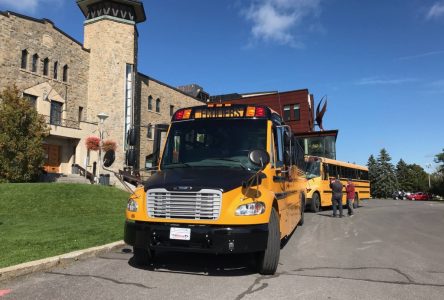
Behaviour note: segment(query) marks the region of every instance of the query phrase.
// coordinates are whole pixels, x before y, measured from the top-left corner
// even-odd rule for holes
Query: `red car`
[[[428,194],[427,193],[419,192],[417,193],[413,193],[409,195],[407,195],[407,199],[412,200],[429,200],[430,198]]]

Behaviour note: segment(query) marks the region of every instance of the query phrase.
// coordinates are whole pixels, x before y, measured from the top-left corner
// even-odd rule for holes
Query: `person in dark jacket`
[[[351,180],[349,179],[348,179],[346,187],[347,201],[348,214],[349,216],[353,216],[353,204],[355,196],[355,187]]]
[[[342,189],[343,191],[343,186],[339,179],[337,178],[333,178],[330,182],[330,187],[332,190],[332,199],[333,215],[331,216],[335,217],[337,216],[336,211],[337,213],[337,205],[339,208],[339,217],[343,217],[342,196],[343,194]]]

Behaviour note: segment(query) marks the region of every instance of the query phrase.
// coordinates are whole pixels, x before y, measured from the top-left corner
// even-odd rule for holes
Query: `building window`
[[[63,103],[58,102],[54,101],[51,101],[50,121],[50,124],[55,125],[61,125],[62,123],[62,111]]]
[[[38,54],[34,54],[32,58],[32,72],[37,72],[38,66],[38,62],[39,58]]]
[[[63,68],[63,82],[67,82],[68,80],[68,67],[66,64]]]
[[[153,97],[150,95],[148,98],[148,110],[152,111],[152,103]]]
[[[78,122],[82,122],[83,120],[83,107],[79,106],[78,115]]]
[[[160,99],[158,99],[160,98],[156,99],[156,112],[160,112]]]
[[[153,139],[152,125],[148,125],[147,130],[147,138],[149,139]]]
[[[49,59],[47,58],[45,58],[43,62],[43,74],[44,76],[48,76],[49,72]]]
[[[35,108],[36,108],[37,102],[37,96],[32,95],[24,93],[23,96],[23,98],[30,102],[31,106]]]
[[[55,79],[59,78],[58,77],[58,62],[56,62],[58,61],[54,62],[53,77]]]
[[[22,49],[21,64],[21,68],[23,69],[27,69],[28,53],[28,52],[25,48],[23,51]]]
[[[294,115],[294,120],[298,120],[296,121],[300,120],[300,106],[299,104],[295,104],[293,105]]]
[[[289,121],[291,117],[290,116],[290,105],[286,105],[282,108],[284,109],[283,114],[284,121]]]
[[[170,116],[173,116],[174,112],[174,106],[172,105],[170,105]]]

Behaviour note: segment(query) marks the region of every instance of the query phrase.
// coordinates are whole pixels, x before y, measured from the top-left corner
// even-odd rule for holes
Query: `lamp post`
[[[430,163],[426,165],[426,168],[429,170],[428,174],[428,178],[429,190],[431,189],[431,180],[430,171],[432,166]]]
[[[100,176],[102,165],[102,155],[103,137],[103,126],[104,122],[109,116],[105,113],[102,112],[97,115],[97,116],[99,119],[99,136],[100,140],[99,145],[99,154],[98,167],[99,179],[100,181]]]

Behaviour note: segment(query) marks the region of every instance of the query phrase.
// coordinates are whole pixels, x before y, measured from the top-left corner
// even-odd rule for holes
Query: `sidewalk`
[[[81,259],[84,259],[106,253],[125,245],[124,241],[119,241],[104,245],[76,251],[56,256],[34,261],[24,263],[0,269],[0,282],[36,272],[45,271],[58,266],[61,266],[70,264]]]

